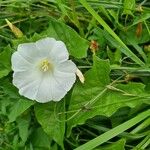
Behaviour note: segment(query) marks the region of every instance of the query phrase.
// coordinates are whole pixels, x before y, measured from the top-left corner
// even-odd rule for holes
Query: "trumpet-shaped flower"
[[[76,77],[75,73],[77,69],[76,65],[70,60],[67,59],[69,59],[69,55],[67,49],[65,45],[62,41],[57,41],[53,38],[46,37],[48,38],[41,39],[34,43],[28,43],[20,44],[18,47],[17,51],[13,53],[11,60],[12,64],[12,68],[14,72],[13,75],[13,83],[19,90],[20,95],[22,95],[32,100],[35,100],[39,102],[44,103],[50,101],[58,101],[62,99],[71,88],[73,85],[76,79]]]

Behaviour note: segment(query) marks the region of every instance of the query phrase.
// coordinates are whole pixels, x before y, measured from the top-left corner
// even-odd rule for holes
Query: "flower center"
[[[52,64],[46,59],[45,59],[41,61],[40,66],[40,67],[43,72],[47,72],[47,71],[52,69]]]

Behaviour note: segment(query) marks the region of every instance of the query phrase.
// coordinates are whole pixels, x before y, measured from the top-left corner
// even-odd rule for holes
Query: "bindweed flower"
[[[70,60],[67,59],[69,59],[69,55],[67,49],[65,45],[62,41],[57,41],[53,38],[48,37],[43,39],[39,40],[34,43],[27,43],[21,44],[19,45],[17,50],[12,56],[11,60],[12,64],[12,68],[14,72],[13,75],[13,83],[19,90],[20,95],[22,95],[32,100],[35,100],[41,103],[44,103],[50,101],[58,101],[62,99],[71,88],[73,85],[76,79],[76,77],[75,73],[77,69],[76,65]]]

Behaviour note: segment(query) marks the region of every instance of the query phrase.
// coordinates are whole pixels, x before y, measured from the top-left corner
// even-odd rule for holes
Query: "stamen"
[[[42,60],[42,62],[40,63],[40,67],[43,72],[45,72],[51,69],[52,67],[51,63],[46,59]]]

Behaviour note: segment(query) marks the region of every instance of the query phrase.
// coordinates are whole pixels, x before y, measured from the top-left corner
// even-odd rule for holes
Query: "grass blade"
[[[150,109],[146,111],[127,121],[124,123],[112,129],[107,132],[105,132],[105,133],[82,145],[75,149],[76,150],[91,150],[96,147],[102,144],[116,136],[128,129],[135,125],[149,116],[150,116]]]
[[[121,44],[120,45],[124,47],[124,49],[122,49],[122,53],[123,53],[129,57],[134,61],[141,66],[144,66],[145,64],[131,51],[123,42],[117,35],[107,24],[96,12],[87,2],[86,0],[80,0],[80,2],[89,12],[90,13],[91,13],[94,18],[100,23],[109,34],[113,36],[114,39],[115,37],[116,41],[117,41]]]

